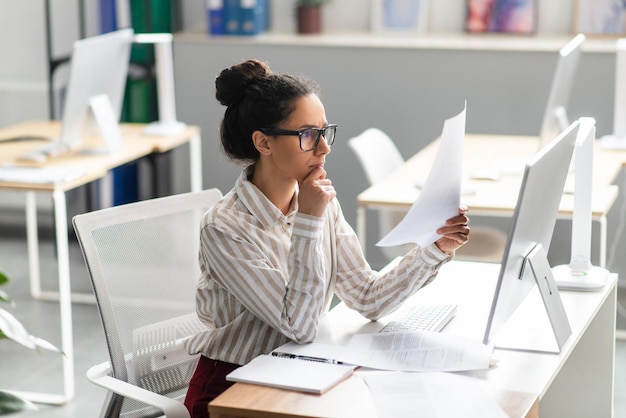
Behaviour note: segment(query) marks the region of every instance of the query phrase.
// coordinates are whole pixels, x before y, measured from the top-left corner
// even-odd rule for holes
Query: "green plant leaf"
[[[61,352],[57,347],[47,341],[29,334],[22,324],[11,314],[4,309],[0,309],[0,331],[8,338],[30,349],[43,349],[56,352]]]
[[[0,391],[0,415],[5,415],[19,412],[27,410],[37,410],[37,407],[32,403],[11,393],[3,391]]]
[[[4,273],[0,272],[0,286],[5,284],[8,283],[9,279],[8,278]]]
[[[14,307],[14,303],[10,296],[5,292],[0,290],[0,302],[5,302],[10,304]]]

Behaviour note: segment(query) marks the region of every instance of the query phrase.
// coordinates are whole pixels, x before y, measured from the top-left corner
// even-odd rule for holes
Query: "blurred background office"
[[[42,0],[21,2],[0,0],[0,128],[24,121],[58,118],[69,68],[63,62],[69,54],[74,40],[102,32],[104,23],[137,26],[137,13],[153,9],[167,10],[167,27],[143,27],[149,31],[173,31],[177,119],[202,128],[204,186],[229,191],[240,171],[227,163],[219,148],[218,129],[223,109],[214,98],[213,81],[220,70],[242,59],[253,57],[265,60],[277,71],[306,73],[321,84],[328,120],[339,125],[336,141],[326,167],[337,190],[347,220],[356,228],[357,195],[369,185],[346,141],[373,126],[388,134],[406,160],[440,135],[444,120],[458,113],[467,100],[467,133],[514,135],[538,135],[560,48],[578,32],[577,2],[566,0],[538,1],[533,33],[520,34],[500,33],[478,34],[465,31],[467,0],[441,0],[426,2],[416,26],[400,32],[378,27],[373,31],[376,1],[332,0],[323,6],[321,34],[297,35],[293,0],[269,0],[268,27],[259,33],[241,36],[211,35],[205,1],[199,0],[108,0]],[[570,120],[585,116],[595,118],[598,137],[612,133],[614,118],[615,64],[615,41],[620,34],[587,37],[567,111]],[[607,216],[607,269],[620,274],[618,328],[625,329],[626,278],[626,239],[623,232],[626,217],[625,176],[623,171],[614,181],[622,190]],[[0,242],[23,249],[24,201],[22,194],[4,190],[0,192]],[[553,265],[569,262],[571,221],[558,221],[549,255]],[[173,151],[171,193],[188,190],[187,149]],[[377,217],[368,216],[366,251],[373,267],[382,267],[388,260],[374,244],[378,235]],[[42,237],[52,236],[52,204],[40,197]],[[472,217],[472,223],[507,230],[507,217]],[[80,192],[69,203],[74,214],[88,209]],[[599,224],[594,223],[592,261],[598,263]],[[0,252],[0,270],[9,263],[7,257],[20,257],[3,246]],[[73,286],[89,287],[85,273],[73,272]],[[142,79],[141,66],[137,64],[135,78]],[[141,188],[131,192],[141,199]],[[128,115],[129,120],[138,120],[142,116]],[[115,16],[107,14],[117,5]],[[155,116],[144,108],[148,118]]]

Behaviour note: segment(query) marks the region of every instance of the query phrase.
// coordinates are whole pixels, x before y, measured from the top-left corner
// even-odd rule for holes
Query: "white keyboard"
[[[456,314],[457,304],[442,304],[440,305],[421,305],[413,306],[398,319],[387,324],[380,332],[409,331],[432,331],[437,332],[441,331]]]
[[[48,158],[64,154],[69,153],[69,149],[65,146],[57,141],[53,141],[55,142],[48,143],[42,146],[31,149],[18,156],[18,160],[36,162],[41,163],[45,162]]]

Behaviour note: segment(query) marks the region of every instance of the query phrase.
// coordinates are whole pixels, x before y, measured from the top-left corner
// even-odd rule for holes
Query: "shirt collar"
[[[297,201],[298,187],[297,183],[296,186],[288,215],[283,215],[281,211],[248,179],[250,174],[254,166],[248,166],[243,170],[238,179],[235,186],[235,190],[239,198],[248,211],[267,227],[270,227],[279,222],[286,223],[294,216],[298,208]]]

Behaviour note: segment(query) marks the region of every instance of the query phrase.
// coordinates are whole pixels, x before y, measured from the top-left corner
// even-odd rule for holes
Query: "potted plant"
[[[303,34],[314,34],[322,32],[322,6],[330,2],[332,0],[296,0],[296,7],[297,29],[298,33]]]
[[[30,349],[44,349],[57,352],[61,352],[58,348],[43,339],[30,335],[19,321],[10,313],[7,310],[0,308],[0,339],[10,339]],[[29,409],[36,409],[32,403],[12,393],[0,390],[0,415],[4,415],[11,414]],[[0,301],[14,306],[15,304],[8,294],[0,289]],[[0,286],[5,284],[9,281],[6,275],[0,272]]]

